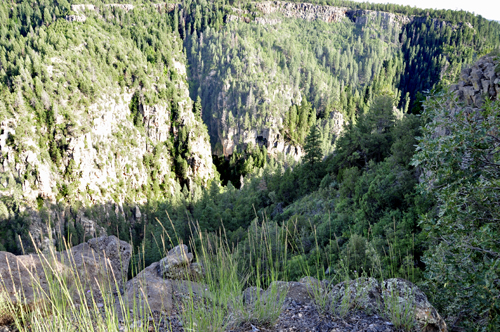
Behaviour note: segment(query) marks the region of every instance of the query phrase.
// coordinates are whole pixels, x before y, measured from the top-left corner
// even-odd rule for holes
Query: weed
[[[398,289],[393,285],[386,288],[382,291],[390,294],[386,296],[384,301],[385,307],[384,313],[397,329],[401,329],[405,331],[413,331],[416,326],[415,319],[415,312],[416,306],[415,301],[415,297],[411,289],[405,284],[405,289],[400,293]],[[400,300],[400,296],[404,294],[405,298],[404,302]]]

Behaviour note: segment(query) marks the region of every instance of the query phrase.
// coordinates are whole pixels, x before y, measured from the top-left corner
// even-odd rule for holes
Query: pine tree
[[[202,116],[202,107],[201,100],[200,96],[198,96],[194,105],[194,113],[201,118]]]
[[[323,156],[321,137],[320,131],[318,127],[314,125],[315,126],[311,126],[308,136],[306,138],[304,149],[306,153],[305,157],[305,162],[310,165],[313,166],[321,161]]]

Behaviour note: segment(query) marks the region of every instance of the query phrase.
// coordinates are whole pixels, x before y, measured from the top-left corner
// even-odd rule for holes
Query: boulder
[[[8,295],[12,301],[16,303],[20,302],[26,305],[30,305],[37,301],[43,300],[46,296],[50,296],[49,281],[55,275],[65,280],[69,290],[76,291],[75,284],[77,279],[83,290],[93,290],[96,294],[105,289],[115,293],[120,291],[127,277],[129,263],[131,256],[131,245],[113,236],[92,239],[85,243],[81,244],[63,252],[52,251],[48,253],[17,256],[6,252],[0,252],[0,291]],[[74,291],[74,300],[79,302],[79,295]]]
[[[167,256],[159,262],[160,271],[161,277],[168,279],[185,279],[191,271],[189,266],[193,258],[193,254],[188,252],[188,247],[185,245],[179,245],[167,252]]]
[[[41,260],[39,255],[23,255],[17,256],[7,252],[0,252],[0,292],[9,297],[12,302],[17,303],[22,303],[26,305],[31,305],[36,301],[44,299],[46,293],[49,289],[49,285],[47,281],[47,275],[50,271],[47,267],[47,262],[51,261],[54,271],[60,271],[66,274],[67,266],[59,262],[56,256],[48,256]],[[47,268],[47,274],[45,271]]]
[[[156,262],[147,267],[132,279],[126,283],[123,299],[126,305],[119,306],[117,302],[117,307],[128,308],[128,309],[139,308],[139,310],[135,310],[135,312],[144,312],[148,313],[154,311],[163,312],[170,315],[172,311],[173,303],[172,296],[173,292],[172,283],[170,280],[163,279],[160,274],[159,262]],[[127,313],[121,313],[122,315]]]
[[[90,239],[89,241],[76,246],[60,254],[61,261],[68,265],[78,272],[84,283],[96,290],[103,286],[103,281],[112,287],[114,292],[121,292],[124,284],[127,279],[129,263],[132,255],[132,249],[131,245],[124,241],[119,240],[116,236],[102,236],[102,237]],[[114,289],[116,285],[119,289]]]
[[[313,302],[314,298],[314,293],[312,288],[305,284],[300,282],[295,282],[273,281],[263,295],[266,302],[271,301],[278,301],[282,300],[289,301],[293,301],[304,304]],[[281,297],[284,296],[284,299]]]
[[[425,294],[416,286],[412,283],[406,280],[398,278],[385,280],[382,284],[382,297],[388,308],[387,303],[394,302],[398,305],[401,306],[409,305],[414,307],[415,313],[415,321],[420,332],[446,332],[447,328],[446,324],[434,307],[429,302]]]
[[[243,300],[244,304],[248,305],[252,305],[254,303],[259,299],[263,299],[264,290],[259,287],[252,286],[247,288],[243,291]]]
[[[347,305],[350,308],[356,308],[364,310],[370,313],[382,313],[383,307],[380,284],[375,278],[359,278],[358,279],[342,282],[334,286],[328,296],[331,300],[331,302],[336,309],[343,305]]]

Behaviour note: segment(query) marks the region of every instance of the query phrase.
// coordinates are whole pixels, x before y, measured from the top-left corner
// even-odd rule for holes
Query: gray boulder
[[[358,279],[342,282],[334,286],[328,296],[335,310],[339,311],[341,306],[346,306],[350,309],[356,308],[361,309],[370,313],[381,313],[383,310],[383,306],[381,294],[381,287],[377,280],[373,278],[358,278]]]
[[[189,266],[193,258],[193,254],[188,252],[188,247],[185,245],[179,245],[172,249],[168,252],[166,257],[162,259],[159,263],[160,270],[160,274],[163,278],[170,279],[185,279],[189,276],[192,271]],[[200,270],[200,267],[194,267],[193,270],[196,274],[196,270]]]
[[[394,304],[402,310],[404,306],[411,306],[414,311],[415,322],[417,326],[417,330],[423,332],[447,332],[447,326],[444,320],[430,303],[424,293],[414,284],[406,280],[398,278],[385,280],[382,284],[382,295],[386,308],[391,308],[390,302]]]
[[[96,295],[103,291],[109,291],[115,293],[120,292],[128,273],[128,268],[131,256],[131,245],[113,236],[104,236],[92,239],[85,243],[81,244],[63,252],[52,251],[48,253],[17,256],[6,252],[0,252],[0,292],[7,294],[14,303],[20,302],[29,306],[35,299],[39,301],[50,295],[49,281],[55,275],[64,279],[75,301],[79,303],[81,294],[77,292],[76,284],[77,280],[81,289],[88,291],[92,290]]]
[[[143,270],[126,284],[123,299],[126,305],[121,305],[117,302],[117,308],[128,308],[126,309],[140,308],[139,310],[135,310],[135,312],[143,312],[148,313],[154,311],[164,312],[169,315],[171,314],[173,305],[172,292],[173,294],[172,281],[162,278],[159,271],[159,262],[155,262]],[[128,313],[119,313],[123,315]]]
[[[247,305],[251,305],[255,303],[256,301],[260,299],[262,300],[263,298],[264,291],[259,287],[252,286],[247,288],[243,291],[243,303]]]

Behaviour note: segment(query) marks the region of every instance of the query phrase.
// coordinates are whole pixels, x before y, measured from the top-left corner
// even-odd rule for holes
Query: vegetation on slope
[[[55,6],[49,1],[18,1],[17,6],[0,3],[0,122],[7,123],[15,117],[17,124],[4,133],[1,161],[25,160],[27,150],[39,155],[63,180],[56,184],[60,213],[70,204],[94,220],[105,219],[107,231],[142,246],[145,264],[159,260],[163,254],[160,235],[163,228],[187,242],[196,221],[202,229],[212,233],[224,228],[229,242],[243,249],[250,247],[250,235],[266,231],[287,235],[293,245],[278,240],[271,245],[276,252],[286,253],[284,260],[305,267],[282,272],[290,279],[298,279],[308,271],[334,271],[342,269],[340,257],[347,257],[350,276],[362,271],[375,277],[400,276],[427,284],[429,292],[449,317],[460,316],[458,324],[494,330],[498,321],[498,259],[496,195],[498,178],[496,150],[490,150],[497,127],[497,104],[490,105],[486,112],[490,122],[451,124],[458,141],[436,146],[431,131],[442,125],[440,108],[430,101],[424,113],[420,101],[432,90],[437,93],[445,83],[455,81],[462,66],[499,45],[499,24],[465,12],[421,10],[401,6],[336,2],[330,4],[422,16],[401,28],[389,28],[379,19],[362,27],[346,19],[338,23],[310,22],[281,18],[281,24],[261,26],[253,23],[223,21],[232,8],[224,2],[187,1],[169,11],[150,6],[146,1],[134,1],[141,8],[131,11],[99,5],[98,10],[86,13],[86,23],[66,22],[65,16],[73,13],[68,2],[61,0]],[[154,147],[140,163],[148,182],[143,186],[128,188],[122,198],[133,206],[141,205],[142,217],[128,210],[121,216],[104,217],[111,209],[104,203],[82,205],[73,193],[79,179],[68,153],[68,138],[76,132],[84,133],[90,120],[87,107],[98,101],[102,90],[123,93],[134,89],[129,106],[128,128],[123,128],[121,141],[133,146],[132,135],[146,132],[140,114],[141,106],[166,102],[173,135],[163,145]],[[204,119],[214,140],[236,128],[251,131],[276,125],[288,143],[305,147],[304,162],[296,164],[268,156],[266,147],[239,141],[229,160],[222,159],[224,187],[216,179],[206,185],[187,180],[190,147],[188,137],[204,135],[204,126],[184,128],[177,112],[184,82],[173,62],[189,63],[189,85],[196,120]],[[15,235],[27,235],[30,217],[21,204],[24,183],[32,184],[37,178],[37,169],[9,169],[1,178],[5,190],[0,202],[1,249],[20,250]],[[76,244],[86,238],[82,226],[67,219],[65,235]],[[450,186],[431,186],[430,181],[418,186],[421,170],[417,164],[433,171],[422,176],[435,176]],[[334,111],[350,120],[341,135],[332,132]],[[158,163],[164,157],[170,161],[165,177],[177,183],[171,189],[163,184]],[[479,162],[464,170],[456,165],[472,151]],[[80,192],[114,200],[108,189]],[[97,150],[110,163],[119,157],[105,149]],[[43,211],[44,197],[39,198],[35,207]],[[46,223],[54,215],[47,212],[40,219]],[[464,150],[459,146],[465,141],[474,145]],[[461,155],[446,156],[451,151],[461,151]],[[420,150],[411,164],[417,143]]]

